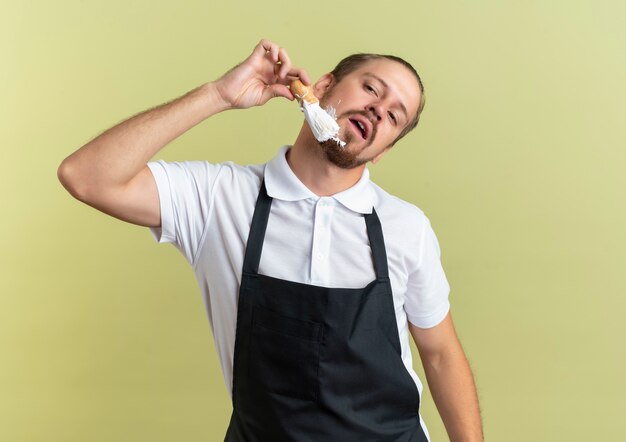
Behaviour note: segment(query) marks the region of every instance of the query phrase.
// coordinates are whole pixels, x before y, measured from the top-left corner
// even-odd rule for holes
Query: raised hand
[[[306,71],[300,68],[293,67],[290,59],[285,49],[266,39],[262,39],[256,46],[248,58],[227,72],[215,82],[216,88],[225,104],[231,108],[242,109],[262,105],[274,97],[284,97],[292,101],[295,97],[287,86],[294,80],[298,79],[306,85],[310,85],[310,80]]]

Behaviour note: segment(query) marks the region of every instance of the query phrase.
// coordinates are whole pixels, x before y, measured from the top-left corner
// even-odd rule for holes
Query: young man
[[[295,99],[287,86],[296,78],[311,85],[307,72],[293,66],[286,51],[268,40],[261,40],[248,58],[214,82],[207,83],[173,101],[140,114],[106,131],[65,159],[57,171],[61,182],[74,197],[114,217],[150,228],[158,242],[173,242],[194,268],[205,301],[225,380],[234,403],[226,441],[426,441],[429,436],[418,412],[422,384],[413,370],[408,337],[410,331],[421,355],[430,389],[452,441],[482,441],[482,430],[472,374],[453,327],[448,300],[449,287],[442,268],[438,243],[429,221],[420,208],[393,197],[371,182],[365,164],[378,162],[397,141],[416,125],[424,102],[421,81],[411,66],[396,57],[356,55],[343,60],[332,73],[325,74],[312,86],[322,105],[336,108],[340,138],[348,143],[342,148],[332,141],[319,143],[305,122],[293,145],[281,147],[276,157],[265,165],[245,166],[199,162],[168,163],[148,161],[172,140],[218,111],[262,105],[275,96]]]

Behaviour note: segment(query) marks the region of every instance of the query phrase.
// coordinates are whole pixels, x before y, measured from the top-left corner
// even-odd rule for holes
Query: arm
[[[295,98],[286,86],[297,77],[306,84],[311,84],[305,71],[293,67],[285,50],[267,40],[261,40],[248,58],[215,81],[204,84],[174,100],[136,115],[109,129],[67,157],[58,168],[57,174],[61,183],[73,196],[99,210],[126,221],[150,227],[158,227],[160,223],[160,211],[157,187],[147,163],[155,154],[171,141],[212,115],[230,109],[241,109],[265,104],[271,98],[281,96],[291,100]]]
[[[433,398],[446,428],[450,441],[455,442],[466,442],[483,441],[482,425],[481,421],[477,395],[473,377],[470,367],[455,331],[450,312],[445,319],[434,327],[427,329],[419,328],[409,322],[409,328],[418,349]]]

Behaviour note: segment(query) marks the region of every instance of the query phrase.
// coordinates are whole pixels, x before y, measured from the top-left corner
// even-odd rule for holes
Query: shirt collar
[[[280,148],[276,156],[270,161],[267,164],[264,171],[264,178],[267,192],[270,197],[286,201],[296,201],[311,198],[316,200],[320,198],[306,187],[292,171],[286,159],[286,153],[291,146],[285,145]],[[356,184],[342,192],[332,195],[333,198],[350,210],[363,214],[372,213],[372,209],[374,200],[374,192],[371,186],[369,178],[369,170],[365,168],[360,179]]]

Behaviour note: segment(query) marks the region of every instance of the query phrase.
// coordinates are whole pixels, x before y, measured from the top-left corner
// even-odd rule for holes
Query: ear
[[[313,91],[315,95],[318,99],[321,99],[332,85],[334,84],[335,80],[334,76],[330,73],[325,73],[313,86]]]
[[[378,163],[382,158],[386,152],[390,150],[392,146],[388,146],[380,153],[373,158],[372,158],[371,162],[374,164]]]

